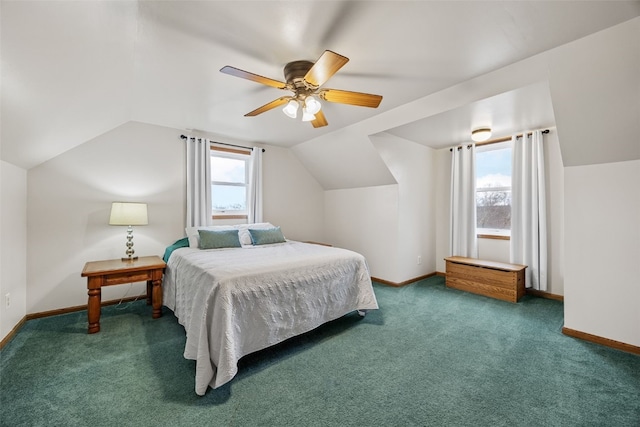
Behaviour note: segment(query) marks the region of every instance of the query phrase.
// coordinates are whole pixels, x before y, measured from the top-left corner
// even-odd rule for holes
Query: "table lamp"
[[[133,261],[139,257],[134,256],[133,241],[133,225],[148,225],[147,207],[147,203],[113,202],[112,204],[109,222],[109,225],[124,225],[128,226],[127,230],[126,257],[120,258],[124,261]]]

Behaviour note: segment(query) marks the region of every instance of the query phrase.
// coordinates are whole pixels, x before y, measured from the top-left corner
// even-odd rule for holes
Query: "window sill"
[[[506,235],[490,234],[477,234],[477,238],[487,239],[506,240],[510,240],[510,236]]]
[[[232,214],[226,215],[222,214],[212,215],[212,219],[216,220],[235,219],[243,219],[245,220],[249,217],[246,215],[238,215]]]

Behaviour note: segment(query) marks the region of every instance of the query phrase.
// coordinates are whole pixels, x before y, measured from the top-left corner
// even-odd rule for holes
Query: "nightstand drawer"
[[[140,272],[133,272],[113,273],[104,277],[104,282],[102,286],[114,285],[127,283],[140,282],[145,281],[152,280],[151,273],[150,271],[142,271]]]

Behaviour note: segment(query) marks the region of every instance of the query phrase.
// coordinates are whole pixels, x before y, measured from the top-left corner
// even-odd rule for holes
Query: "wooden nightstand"
[[[80,276],[88,278],[87,286],[88,290],[88,334],[100,332],[101,296],[101,287],[129,283],[147,281],[147,305],[153,305],[152,318],[158,318],[162,316],[162,289],[161,284],[163,271],[166,266],[165,262],[157,256],[149,256],[130,261],[122,261],[121,259],[87,262]]]

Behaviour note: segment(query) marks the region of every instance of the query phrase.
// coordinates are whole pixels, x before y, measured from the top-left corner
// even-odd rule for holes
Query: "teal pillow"
[[[253,246],[254,245],[258,245],[278,243],[282,243],[286,241],[279,226],[274,228],[266,229],[249,229]]]
[[[239,236],[239,230],[221,230],[217,231],[209,230],[198,230],[199,236],[199,249],[213,249],[226,248],[241,247]]]

